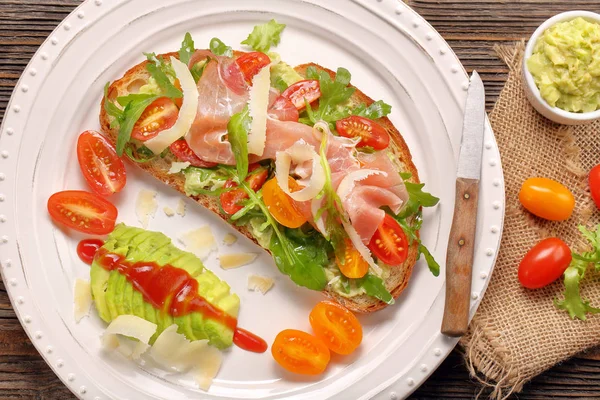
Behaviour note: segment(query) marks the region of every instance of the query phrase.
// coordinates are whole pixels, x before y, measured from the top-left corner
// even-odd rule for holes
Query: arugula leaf
[[[256,51],[259,51],[264,53],[268,52],[271,47],[280,44],[280,36],[286,25],[278,23],[273,19],[266,23],[254,26],[253,30],[245,40],[240,43],[246,45],[247,45]]]
[[[165,72],[158,67],[152,63],[146,63],[146,69],[155,80],[165,96],[174,99],[183,97],[182,91],[174,86],[174,84],[170,81]]]
[[[181,47],[179,51],[179,60],[186,65],[189,64],[191,57],[195,50],[195,45],[191,35],[189,32],[186,32],[185,36],[182,42]]]
[[[391,105],[386,103],[381,100],[378,100],[367,107],[364,103],[355,108],[351,114],[365,117],[374,120],[388,115],[391,111]]]
[[[414,241],[418,241],[418,249],[417,262],[420,258],[422,254],[424,256],[429,269],[434,276],[439,276],[440,270],[440,266],[431,253],[421,242],[420,238],[417,235],[417,231],[422,227],[422,221],[421,212],[418,211],[410,225],[406,221],[405,219],[395,215],[388,209],[387,211],[399,224],[407,236],[408,241],[410,246]]]
[[[321,70],[317,70],[314,66],[307,67],[306,74],[308,79],[315,79],[319,80],[321,93],[318,109],[312,110],[312,117],[309,113],[309,120],[314,124],[319,120],[323,120],[331,124],[350,115],[352,110],[343,104],[352,96],[356,89],[352,87],[348,87],[351,79],[351,74],[344,68],[339,67],[333,80],[327,72]]]
[[[122,156],[126,144],[130,141],[132,129],[146,108],[156,100],[161,97],[160,95],[142,94],[135,94],[117,98],[117,101],[124,106],[122,117],[120,118],[119,129],[116,146],[117,155]]]
[[[156,157],[153,152],[144,146],[140,146],[136,151],[138,155],[142,156],[142,158],[137,158],[133,153],[132,145],[125,148],[125,153],[130,160],[137,163],[146,163],[155,159]]]
[[[215,37],[213,38],[212,38],[210,42],[209,47],[212,53],[219,56],[225,56],[230,57],[233,55],[233,51],[231,47],[229,46],[228,46],[219,39]]]
[[[294,230],[286,229],[284,235],[273,235],[270,243],[269,248],[280,271],[288,276],[297,284],[313,290],[323,290],[327,283],[324,267],[329,263],[328,250],[331,248],[328,242],[320,235],[303,235],[299,229]],[[282,237],[286,239],[281,240]]]
[[[248,173],[248,132],[250,128],[251,119],[248,106],[245,106],[242,111],[233,115],[227,125],[228,135],[228,139],[231,145],[235,157],[238,176],[239,180],[243,181],[246,177]]]
[[[152,53],[143,53],[147,58],[147,60],[151,63],[153,63],[166,74],[172,77],[173,78],[177,77],[176,76],[175,72],[170,63],[166,62],[162,56],[157,56],[154,52]]]
[[[405,218],[418,212],[421,207],[433,207],[439,202],[439,198],[436,197],[427,192],[423,192],[424,183],[417,184],[405,181],[406,188],[409,195],[409,199],[403,207],[398,216],[401,218]]]
[[[358,286],[364,288],[367,295],[374,297],[388,304],[394,304],[395,300],[385,286],[382,279],[376,276],[371,274],[367,274],[366,276],[357,280]]]
[[[555,299],[554,303],[557,308],[567,311],[572,319],[577,318],[581,320],[586,320],[586,313],[600,313],[600,308],[591,307],[589,300],[585,300],[581,298],[580,289],[580,283],[583,279],[587,269],[590,264],[594,267],[596,271],[600,271],[600,225],[598,225],[595,232],[591,232],[584,226],[579,226],[579,230],[592,246],[592,250],[581,254],[572,253],[573,259],[564,273],[564,283],[565,287],[564,298],[561,300]]]

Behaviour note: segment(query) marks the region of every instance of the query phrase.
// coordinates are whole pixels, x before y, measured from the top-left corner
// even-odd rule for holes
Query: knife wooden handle
[[[456,196],[453,220],[449,238],[446,263],[446,297],[441,332],[449,336],[458,337],[465,334],[468,326],[474,245],[475,238],[479,184],[478,180],[462,178],[457,178],[456,185]]]

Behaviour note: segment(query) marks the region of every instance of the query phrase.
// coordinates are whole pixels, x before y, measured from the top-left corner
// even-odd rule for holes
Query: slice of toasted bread
[[[402,170],[412,174],[410,181],[414,183],[419,183],[418,174],[409,150],[402,136],[387,117],[380,118],[377,122],[385,128],[391,138],[390,148],[397,157]],[[147,60],[128,70],[122,78],[115,81],[110,85],[108,92],[108,98],[114,101],[118,97],[136,92],[143,84],[147,82],[150,76],[146,69]],[[418,244],[414,241],[409,248],[407,260],[400,266],[391,268],[389,275],[384,282],[386,287],[396,299],[407,285],[418,256]],[[185,179],[183,174],[168,174],[173,158],[169,156],[163,158],[158,157],[149,162],[136,164],[159,180],[174,188],[185,195],[184,187]],[[376,311],[387,306],[387,304],[367,295],[360,295],[349,298],[341,296],[329,288],[324,289],[324,294],[351,310],[364,313]],[[227,222],[228,216],[222,213],[217,197],[200,195],[192,197],[197,203],[218,215]],[[100,122],[102,131],[115,143],[118,133],[118,129],[111,129],[110,125],[111,119],[104,110],[104,99],[103,97],[100,109]],[[368,106],[374,101],[357,88],[350,101],[354,104],[364,103]],[[306,76],[306,69],[311,66],[327,72],[333,78],[336,73],[314,63],[298,65],[295,69],[301,76]],[[240,232],[258,244],[251,232],[247,228],[233,226]],[[161,56],[168,60],[170,56],[178,57],[178,53],[168,53]]]

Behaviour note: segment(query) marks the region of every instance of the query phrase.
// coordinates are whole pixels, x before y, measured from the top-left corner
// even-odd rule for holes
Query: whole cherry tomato
[[[562,275],[569,265],[572,259],[572,255],[570,249],[562,240],[553,237],[542,240],[529,250],[520,263],[518,271],[518,276],[519,280],[524,287],[531,289],[537,289],[548,285],[556,280]]]
[[[570,190],[560,183],[551,179],[535,177],[527,179],[522,186],[519,195],[519,199],[524,208],[533,214],[541,218],[554,221],[560,221],[568,219],[574,210],[575,200]]]

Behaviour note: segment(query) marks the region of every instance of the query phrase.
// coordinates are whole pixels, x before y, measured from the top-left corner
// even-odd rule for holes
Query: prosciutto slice
[[[363,169],[373,170],[377,172],[361,178],[352,184],[351,192],[343,193],[342,205],[358,235],[364,244],[368,244],[376,230],[385,217],[385,213],[380,207],[387,206],[397,213],[408,197],[403,181],[395,165],[385,151],[356,155],[355,142],[326,132],[328,136],[327,158],[330,167],[333,189],[337,190],[343,179],[353,172]],[[185,138],[191,148],[197,156],[206,161],[229,165],[235,165],[235,159],[227,136],[227,125],[231,117],[242,110],[248,102],[249,97],[247,85],[239,68],[231,58],[216,56],[207,51],[196,51],[189,64],[211,57],[198,83],[199,103],[197,114],[192,127]],[[275,89],[271,91],[267,123],[265,148],[262,156],[250,155],[250,163],[268,159],[275,159],[277,152],[284,151],[300,140],[312,146],[318,154],[321,143],[321,133],[309,126],[293,121],[286,121],[283,115],[272,107],[279,94]],[[307,181],[312,174],[310,162],[293,166],[292,173]],[[311,201],[296,202],[309,221],[313,224],[315,207],[311,207]],[[323,224],[318,222],[317,226],[323,228]]]

